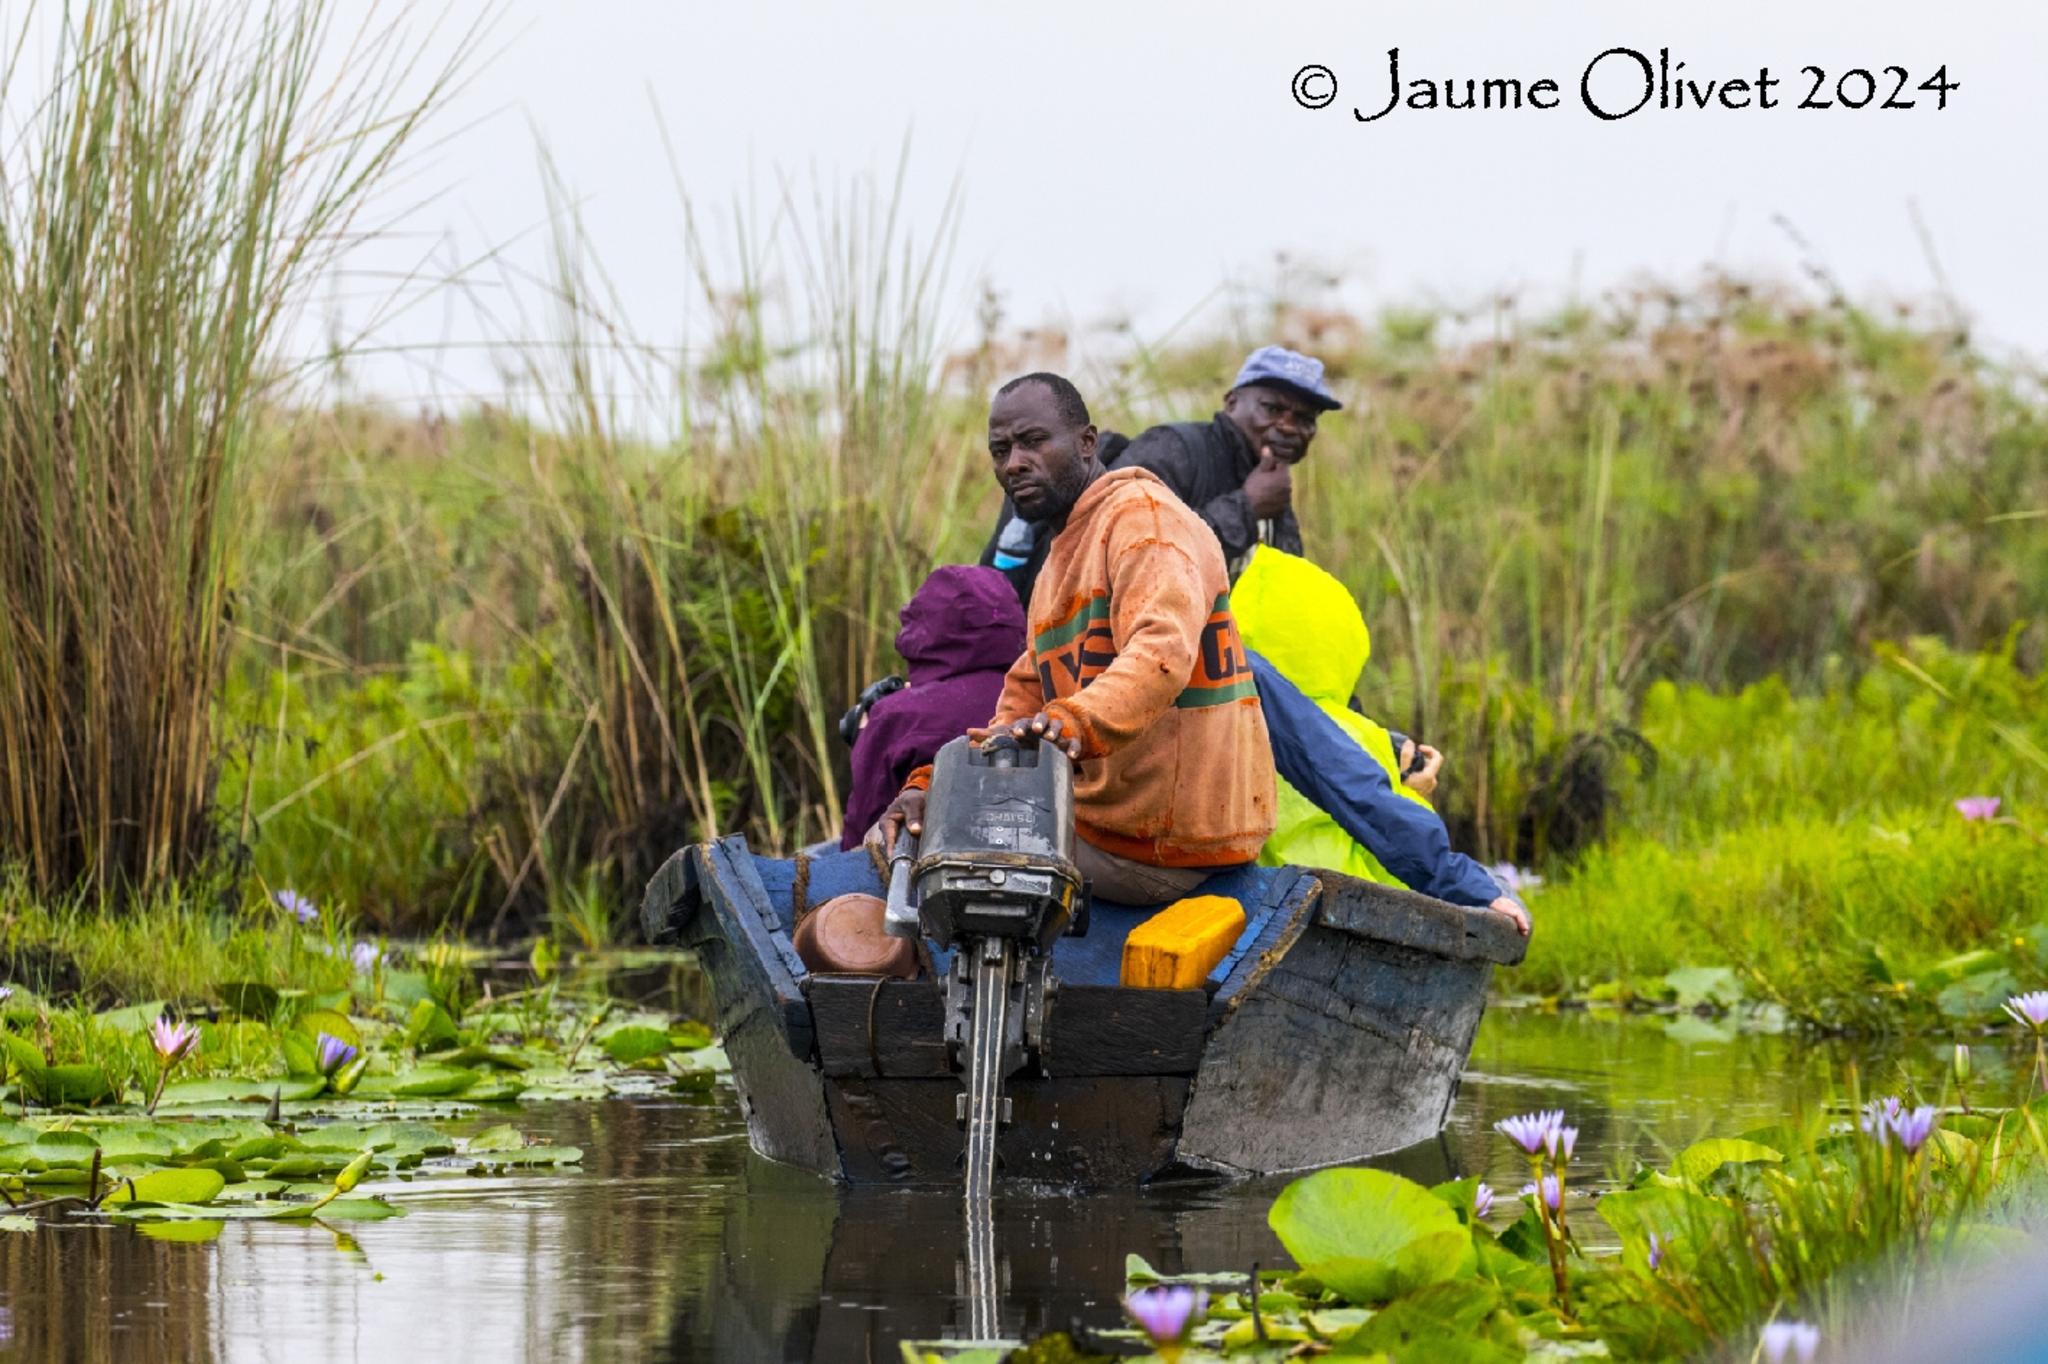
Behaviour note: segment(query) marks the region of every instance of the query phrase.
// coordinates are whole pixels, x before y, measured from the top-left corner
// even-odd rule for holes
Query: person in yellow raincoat
[[[1356,602],[1336,578],[1303,559],[1265,545],[1257,546],[1229,594],[1243,643],[1249,650],[1279,772],[1275,826],[1259,861],[1323,868],[1416,890],[1456,904],[1494,909],[1513,918],[1523,933],[1528,931],[1527,911],[1481,865],[1451,849],[1446,828],[1423,795],[1404,784],[1394,735],[1349,705],[1370,655],[1370,636]]]

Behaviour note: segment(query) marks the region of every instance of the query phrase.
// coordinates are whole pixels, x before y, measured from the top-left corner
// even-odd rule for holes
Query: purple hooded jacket
[[[1027,625],[1014,587],[993,567],[943,566],[931,574],[902,609],[896,647],[908,666],[908,686],[875,703],[852,751],[852,782],[841,842],[842,849],[854,848],[898,793],[910,771],[931,761],[941,745],[988,721],[995,713],[1006,673],[1025,650]]]

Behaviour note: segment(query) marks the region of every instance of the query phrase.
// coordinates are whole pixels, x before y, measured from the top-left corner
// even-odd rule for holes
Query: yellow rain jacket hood
[[[1296,687],[1386,771],[1394,791],[1428,810],[1429,802],[1402,782],[1389,731],[1348,706],[1370,656],[1370,635],[1363,616],[1349,591],[1328,572],[1300,558],[1263,545],[1257,547],[1229,594],[1242,640]],[[1277,824],[1259,859],[1262,864],[1320,867],[1391,884],[1403,884],[1323,810],[1282,779],[1278,781]]]

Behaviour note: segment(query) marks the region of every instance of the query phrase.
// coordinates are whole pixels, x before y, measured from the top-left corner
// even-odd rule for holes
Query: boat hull
[[[1044,1046],[1034,1066],[1005,1083],[1013,1112],[997,1147],[1003,1176],[1076,1186],[1117,1186],[1186,1174],[1263,1175],[1369,1158],[1428,1139],[1442,1127],[1479,1022],[1493,966],[1519,961],[1523,942],[1504,918],[1330,873],[1260,867],[1228,874],[1249,918],[1246,934],[1200,990],[1133,990],[1113,984],[1117,945],[1146,911],[1097,905],[1089,942],[1056,947]],[[787,862],[756,857],[735,837],[677,852],[650,883],[642,915],[650,937],[696,950],[709,977],[753,1147],[764,1156],[863,1185],[957,1183],[962,1137],[955,1110],[961,1083],[941,1039],[943,1000],[934,970],[914,981],[806,973],[788,937],[798,913],[848,889],[867,888],[874,874],[858,854]]]

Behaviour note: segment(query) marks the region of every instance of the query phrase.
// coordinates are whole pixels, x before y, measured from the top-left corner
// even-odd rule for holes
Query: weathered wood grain
[[[1318,922],[1331,929],[1393,945],[1409,947],[1450,961],[1480,959],[1500,965],[1517,965],[1526,953],[1527,941],[1506,917],[1488,910],[1456,906],[1398,887],[1365,881],[1335,873],[1320,872],[1323,892],[1318,909]]]
[[[1109,986],[1061,986],[1048,1007],[1046,1040],[1039,1067],[1051,1076],[1148,1075],[1193,1075],[1199,1063],[1207,1024],[1208,999],[1204,991],[1126,990]],[[931,980],[877,980],[873,977],[812,975],[802,983],[810,1004],[821,1067],[828,1077],[944,1078],[956,1076],[943,1041],[944,1006],[941,985]]]
[[[1319,926],[1310,927],[1215,1030],[1196,1079],[1178,1151],[1185,1161],[1226,1171],[1267,1173],[1309,1168],[1396,1151],[1435,1134],[1444,1121],[1482,1011],[1491,964],[1482,958],[1457,961]]]
[[[1046,1044],[1040,1062],[1046,1074],[1059,1077],[1160,1075],[1185,1076],[1194,1074],[1199,1064],[1207,1030],[1208,997],[1203,990],[1129,990],[1114,986],[1061,986],[1054,995],[1048,1011]]]
[[[1097,1077],[1051,1079],[1020,1077],[1005,1089],[1012,1102],[1013,1119],[998,1139],[999,1175],[1081,1186],[1134,1185],[1169,1165],[1189,1082],[1181,1077]],[[842,1079],[827,1081],[832,1120],[839,1139],[845,1176],[852,1181],[908,1184],[957,1183],[964,1136],[956,1119],[957,1080]]]
[[[953,1076],[943,1036],[944,1004],[940,983],[930,979],[910,981],[858,976],[812,975],[805,980],[823,1073],[831,1077],[843,1076],[941,1079]],[[874,1028],[870,1033],[871,1009]]]

